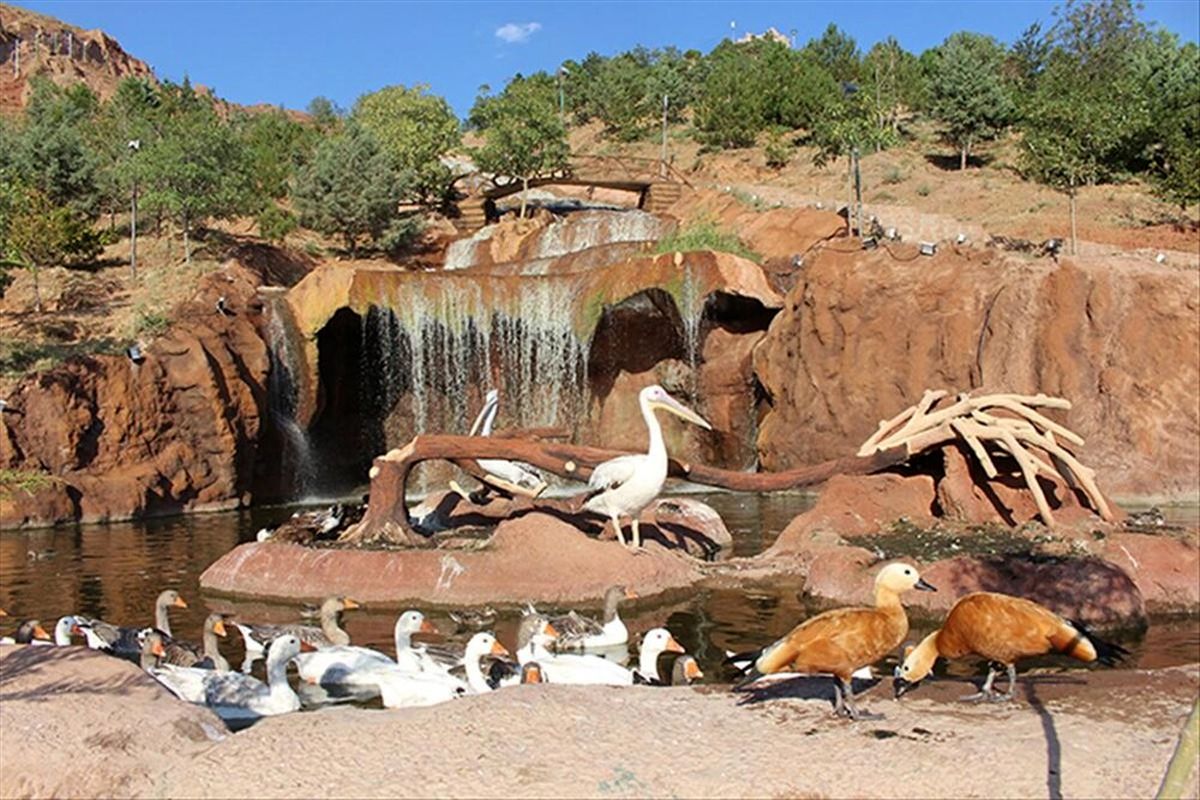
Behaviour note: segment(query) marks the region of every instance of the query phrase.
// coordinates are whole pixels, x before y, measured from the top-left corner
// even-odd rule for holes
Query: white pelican
[[[500,459],[479,459],[478,463],[482,469],[505,484],[522,489],[525,493],[536,498],[546,487],[546,483],[527,465]],[[498,390],[490,389],[486,394],[484,404],[471,429],[470,435],[490,437],[498,410]]]
[[[645,455],[624,455],[604,462],[596,467],[589,480],[589,486],[603,491],[587,500],[583,508],[609,517],[621,543],[626,544],[619,519],[625,515],[631,518],[632,545],[635,550],[641,547],[638,514],[660,494],[668,472],[668,458],[661,428],[654,413],[656,409],[664,410],[711,431],[711,424],[668,394],[661,386],[653,385],[643,389],[639,394],[639,405],[649,433],[649,449]]]

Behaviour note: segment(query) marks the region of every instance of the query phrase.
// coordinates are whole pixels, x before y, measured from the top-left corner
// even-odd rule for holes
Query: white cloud
[[[531,36],[543,27],[539,22],[517,23],[509,22],[495,30],[495,36],[507,44],[518,44],[526,42]]]

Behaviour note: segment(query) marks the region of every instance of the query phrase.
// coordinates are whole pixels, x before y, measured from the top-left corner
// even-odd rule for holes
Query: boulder
[[[180,702],[152,678],[131,663],[81,647],[40,647],[0,644],[0,728],[3,732],[3,768],[0,772],[0,797],[128,797],[158,794],[162,776],[185,759],[192,759],[228,736],[225,726],[210,710]]]
[[[1193,529],[1179,536],[1166,534],[1152,534],[1125,532],[1112,533],[1105,538],[1101,555],[1109,562],[1119,567],[1131,577],[1144,599],[1147,610],[1154,614],[1195,614],[1200,602],[1200,544],[1197,530]]]
[[[702,577],[697,564],[691,558],[681,558],[671,540],[647,535],[645,553],[636,554],[615,543],[592,538],[571,523],[545,513],[530,513],[502,522],[485,544],[465,549],[364,550],[345,548],[314,548],[285,543],[252,543],[240,545],[209,566],[199,579],[202,589],[230,595],[286,601],[313,600],[336,594],[348,594],[361,602],[395,608],[413,602],[446,606],[535,602],[565,604],[598,600],[613,585],[624,583],[644,597],[691,585]]]
[[[713,508],[696,499],[683,497],[657,499],[640,514],[641,532],[644,541],[656,536],[670,542],[677,548],[694,557],[712,561],[728,556],[732,548],[733,538],[721,517]]]

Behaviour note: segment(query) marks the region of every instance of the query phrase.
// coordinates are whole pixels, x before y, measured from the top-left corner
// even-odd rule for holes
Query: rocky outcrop
[[[674,533],[642,529],[647,551],[638,555],[614,543],[585,536],[575,525],[544,513],[532,513],[502,522],[484,546],[465,549],[372,550],[311,548],[287,543],[250,543],[237,547],[208,567],[199,582],[208,591],[245,597],[285,600],[311,599],[345,593],[360,601],[392,607],[414,602],[444,606],[501,603],[565,604],[597,600],[616,583],[636,586],[639,593],[648,596],[691,585],[700,578],[699,568],[691,559],[678,557]]]
[[[25,379],[8,398],[9,410],[0,416],[0,466],[28,479],[1,487],[0,526],[38,525],[70,520],[95,521],[239,506],[250,502],[259,439],[265,411],[269,358],[260,330],[261,306],[255,295],[259,277],[233,262],[203,279],[194,299],[175,310],[175,322],[165,335],[143,346],[140,358],[99,355],[73,359],[61,366]],[[216,310],[217,298],[224,296],[229,315]]]
[[[83,81],[104,100],[111,96],[122,79],[128,77],[154,79],[150,66],[125,52],[117,42],[100,30],[85,31],[54,18],[11,6],[0,4],[0,95],[0,113],[18,111],[24,108],[30,93],[30,81],[33,76],[44,76],[61,85]]]
[[[896,245],[895,256],[883,250],[844,253],[828,248],[806,262],[799,280],[755,354],[755,371],[771,405],[759,429],[758,448],[764,469],[778,470],[853,453],[882,420],[915,403],[925,389],[1044,393],[1065,397],[1075,404],[1064,421],[1087,441],[1078,455],[1098,472],[1099,487],[1109,494],[1195,496],[1200,465],[1200,374],[1195,357],[1200,350],[1200,274],[1135,258],[1024,260],[990,251],[942,249],[935,257],[918,257],[909,245]]]

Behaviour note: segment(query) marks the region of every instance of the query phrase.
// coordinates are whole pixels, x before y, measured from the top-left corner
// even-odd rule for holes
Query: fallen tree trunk
[[[477,464],[477,459],[502,459],[522,462],[560,477],[585,482],[598,464],[627,452],[554,442],[444,435],[420,435],[403,447],[376,458],[370,472],[371,482],[369,507],[362,522],[346,531],[341,541],[360,544],[380,542],[413,546],[428,546],[428,540],[414,530],[405,500],[408,476],[417,464],[430,460],[447,460],[486,484],[492,484],[489,475]],[[824,482],[835,475],[869,474],[903,463],[912,454],[906,445],[877,451],[866,457],[851,456],[782,472],[760,473],[732,471],[670,459],[669,476],[707,485],[737,491],[764,492],[810,487]],[[528,501],[529,507],[544,507],[557,510],[577,510],[569,503],[547,499]]]

